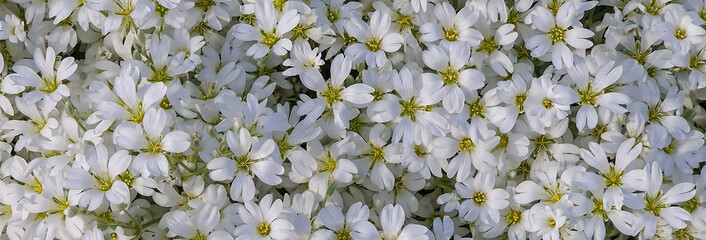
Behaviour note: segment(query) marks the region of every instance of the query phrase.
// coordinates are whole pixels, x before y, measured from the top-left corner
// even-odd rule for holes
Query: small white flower
[[[526,44],[528,49],[532,50],[532,56],[538,58],[543,57],[549,51],[551,51],[551,60],[554,66],[558,69],[562,69],[566,66],[573,65],[574,53],[568,48],[567,44],[577,49],[582,50],[589,48],[594,44],[590,41],[585,39],[594,36],[593,32],[580,26],[575,24],[573,20],[575,12],[573,4],[564,4],[560,6],[555,17],[549,10],[542,6],[538,6],[531,14],[529,18],[534,28],[538,29],[541,33],[526,40]]]
[[[287,220],[280,217],[283,209],[283,205],[280,199],[273,200],[273,196],[270,193],[259,200],[259,205],[257,205],[251,201],[246,201],[243,206],[240,207],[238,212],[244,224],[235,228],[234,234],[237,239],[287,239],[291,236],[291,232],[293,229],[293,225]]]
[[[243,41],[258,41],[247,50],[246,55],[251,56],[256,59],[260,59],[266,55],[271,51],[280,56],[285,55],[292,47],[292,42],[283,35],[294,29],[299,22],[300,16],[295,9],[291,9],[281,14],[275,13],[275,8],[272,1],[263,0],[255,2],[254,14],[256,19],[256,26],[243,23],[237,24],[233,26],[234,36]]]
[[[272,139],[263,139],[259,141],[252,137],[246,128],[241,128],[238,133],[230,131],[225,134],[229,151],[221,153],[223,157],[216,158],[208,162],[207,167],[210,170],[209,177],[215,181],[233,180],[231,184],[230,195],[233,200],[250,201],[255,196],[256,190],[254,180],[255,175],[261,181],[269,185],[278,185],[283,180],[278,176],[284,173],[284,169],[280,163],[276,162],[270,157],[276,146]]]
[[[89,211],[96,210],[103,202],[106,198],[111,204],[130,203],[130,192],[124,178],[120,176],[126,171],[129,166],[131,161],[131,157],[126,150],[121,150],[116,152],[110,157],[107,148],[103,145],[98,145],[87,150],[86,157],[89,167],[88,171],[78,168],[69,168],[63,173],[66,180],[64,183],[67,189],[83,190],[79,204],[82,206],[87,206]]]
[[[459,214],[463,216],[466,221],[473,221],[478,219],[485,224],[497,224],[500,220],[500,215],[499,210],[506,208],[509,204],[508,200],[509,194],[504,189],[494,188],[495,184],[495,173],[478,173],[475,178],[470,177],[463,181],[456,184],[456,190],[460,196],[467,199],[461,203],[459,210]]]
[[[364,60],[368,66],[374,66],[381,67],[385,65],[388,61],[386,54],[397,51],[401,46],[404,41],[403,37],[398,33],[394,32],[390,32],[391,18],[389,13],[378,10],[371,15],[369,23],[365,23],[361,19],[353,18],[344,25],[346,32],[359,41],[346,48],[345,54],[352,57],[353,64],[358,64]]]
[[[186,151],[190,144],[189,140],[190,136],[182,131],[169,131],[167,127],[167,116],[165,111],[160,108],[151,108],[146,111],[143,120],[141,124],[125,122],[116,127],[114,138],[114,142],[119,146],[123,148],[140,152],[133,161],[131,166],[134,171],[141,171],[156,176],[167,176],[170,170],[169,161],[165,155],[168,153],[180,153]]]

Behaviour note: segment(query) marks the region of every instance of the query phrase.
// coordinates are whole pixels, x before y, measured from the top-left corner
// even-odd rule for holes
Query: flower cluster
[[[0,8],[0,239],[382,239],[455,239],[597,239],[635,237],[642,239],[706,239],[706,0],[362,0],[2,0]]]

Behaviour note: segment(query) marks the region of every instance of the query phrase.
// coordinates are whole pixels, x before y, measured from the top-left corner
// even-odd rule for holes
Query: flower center
[[[320,168],[317,172],[324,173],[332,173],[335,169],[337,165],[337,161],[332,155],[330,151],[326,151],[326,153],[325,157],[318,159],[318,165]]]
[[[382,99],[384,95],[384,93],[383,91],[376,88],[371,94],[374,98],[373,97],[373,102],[376,102]]]
[[[414,152],[417,157],[421,158],[423,157],[427,154],[423,147],[420,145],[415,145],[414,148]]]
[[[43,186],[39,180],[35,177],[33,177],[27,185],[28,188],[32,191],[38,194],[41,194],[43,191]]]
[[[551,188],[544,186],[545,193],[547,194],[547,198],[545,200],[552,204],[556,203],[561,200],[564,195],[565,194],[561,192],[560,186],[557,182],[557,186],[552,188]]]
[[[673,232],[672,235],[674,236],[673,239],[686,240],[692,240],[697,239],[691,232],[691,227],[689,226],[685,227],[687,228],[680,229]]]
[[[385,157],[384,152],[385,147],[370,143],[368,149],[367,147],[367,151],[362,156],[367,157],[373,161],[374,163],[381,162],[385,163],[386,161]]]
[[[506,220],[510,226],[520,223],[520,222],[522,218],[521,212],[513,209],[510,209],[510,210],[506,216]]]
[[[302,24],[298,24],[292,31],[293,36],[292,39],[307,39],[307,37],[306,32],[314,27],[312,23],[312,25]]]
[[[108,173],[106,172],[96,175],[94,173],[95,184],[94,188],[104,192],[110,190],[112,186],[113,182],[113,179],[109,177]]]
[[[554,44],[560,42],[564,42],[565,34],[567,30],[559,27],[557,26],[555,26],[555,27],[549,30],[548,35],[552,42],[552,44]]]
[[[399,100],[399,104],[401,105],[401,111],[400,115],[403,117],[406,116],[410,118],[413,122],[416,121],[416,115],[419,110],[423,108],[419,106],[416,104],[414,96],[412,98],[406,101],[404,100]]]
[[[329,107],[331,107],[334,103],[341,102],[343,101],[342,96],[342,91],[345,89],[342,87],[336,87],[329,83],[326,89],[321,94],[321,95],[326,101]]]
[[[469,152],[474,148],[474,144],[472,140],[469,138],[464,138],[459,141],[459,152]]]
[[[675,37],[680,40],[684,40],[686,37],[686,30],[685,30],[682,28],[677,28],[676,32],[675,30],[674,33],[674,37]]]
[[[165,7],[158,3],[157,4],[156,2],[154,11],[160,16],[164,17],[167,13],[169,10],[169,9]]]
[[[598,215],[604,219],[608,219],[608,217],[607,213],[604,209],[603,204],[603,200],[599,198],[592,198],[593,208],[592,206],[591,214],[594,215]]]
[[[438,72],[438,73],[442,79],[442,81],[444,86],[452,84],[457,84],[458,82],[459,71],[454,69],[449,66],[445,70]]]
[[[659,15],[661,11],[662,6],[660,4],[658,0],[651,0],[647,6],[645,6],[645,11],[650,14],[653,15]]]
[[[118,180],[124,183],[129,187],[131,187],[133,182],[134,182],[134,177],[129,171],[125,171],[117,176]]]
[[[265,237],[269,235],[271,230],[270,225],[269,223],[260,223],[257,228],[257,232],[260,236]]]
[[[459,37],[459,33],[455,26],[450,27],[452,28],[448,28],[442,27],[442,29],[444,33],[444,39],[445,39],[452,42],[455,41],[457,41]]]
[[[155,68],[153,65],[151,69],[153,73],[152,77],[148,79],[151,82],[163,82],[165,83],[173,79],[175,79],[171,76],[170,76],[166,65],[160,68]]]
[[[40,91],[41,91],[48,94],[53,92],[58,88],[59,84],[56,80],[56,78],[54,77],[49,77],[43,76],[42,79],[43,80],[40,86]]]
[[[216,5],[216,2],[213,0],[199,0],[201,1],[196,1],[194,6],[198,8],[200,8],[204,10],[204,12],[208,11],[210,8],[211,7]]]
[[[551,227],[551,228],[555,228],[556,226],[556,221],[553,217],[549,217],[551,218],[548,218],[547,223],[547,225]]]
[[[263,30],[261,30],[262,37],[261,42],[263,44],[271,48],[272,47],[278,42],[280,38],[276,35],[274,31],[267,32]]]
[[[494,36],[492,36],[490,37],[484,38],[483,42],[482,40],[479,46],[479,51],[484,52],[487,54],[490,54],[499,48],[498,44],[494,41]]]
[[[287,135],[286,135],[281,138],[277,139],[276,137],[275,139],[275,143],[276,143],[280,153],[282,159],[284,159],[286,154],[291,150],[295,148],[296,147],[292,145],[287,142]]]
[[[520,93],[515,96],[515,105],[518,109],[520,113],[524,112],[524,103],[528,96],[524,93]]]
[[[339,240],[352,240],[352,238],[350,234],[350,230],[346,229],[348,228],[344,228],[336,232],[336,239]]]
[[[666,153],[667,154],[671,155],[675,151],[677,147],[676,145],[676,141],[673,139],[672,139],[669,145],[663,148],[662,151]]]
[[[485,118],[484,113],[485,108],[484,104],[480,101],[480,97],[473,102],[469,104],[469,115],[472,117],[478,117]]]
[[[376,52],[381,49],[381,40],[376,38],[371,38],[367,40],[365,44],[368,50],[372,52]]]
[[[662,192],[660,191],[657,195],[653,197],[648,194],[645,194],[644,198],[645,200],[645,204],[644,211],[648,212],[658,217],[660,216],[660,211],[668,206],[666,204],[661,203],[661,198]]]
[[[502,150],[506,149],[507,146],[509,141],[509,137],[508,134],[505,134],[501,133],[497,135],[500,137],[500,140],[496,147],[493,151],[498,150]]]
[[[550,99],[549,98],[545,98],[542,102],[543,107],[546,109],[550,109],[554,106],[554,102]]]
[[[195,235],[191,240],[207,240],[208,238],[208,236],[202,233],[198,230],[196,230],[196,234]]]
[[[12,214],[12,210],[11,205],[8,205],[0,204],[0,218],[9,218]]]
[[[478,206],[483,206],[487,199],[486,197],[486,193],[482,192],[478,191],[480,192],[475,192],[472,197],[474,203]]]
[[[273,3],[275,10],[279,11],[280,12],[282,11],[284,6],[287,1],[288,0],[274,0]]]
[[[339,18],[339,13],[337,9],[334,9],[328,8],[326,12],[326,18],[330,21],[328,22],[335,23]]]
[[[620,187],[622,184],[622,177],[624,173],[623,171],[619,171],[615,168],[613,164],[611,164],[608,171],[604,173],[601,173],[602,178],[603,177],[605,184],[606,187]]]
[[[146,152],[155,155],[163,153],[162,140],[163,137],[161,135],[157,138],[152,138],[148,137],[148,139],[147,148],[143,149],[142,152]]]
[[[697,198],[695,197],[694,197],[689,200],[683,203],[682,208],[691,213],[699,207],[700,207],[700,204]]]
[[[592,83],[589,83],[587,87],[583,89],[578,90],[579,96],[579,105],[588,105],[595,106],[597,102],[597,98],[601,95],[601,92],[595,90],[591,87]]]
[[[236,157],[232,160],[235,160],[238,171],[241,172],[247,173],[252,176],[251,168],[252,164],[256,162],[256,160],[251,159],[247,154],[246,155],[238,157]]]
[[[668,115],[666,112],[662,112],[659,107],[659,105],[658,105],[654,107],[648,107],[648,119],[650,123],[660,122],[661,118]]]

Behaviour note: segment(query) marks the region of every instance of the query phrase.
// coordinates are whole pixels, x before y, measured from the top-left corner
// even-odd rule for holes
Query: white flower
[[[69,168],[63,173],[66,180],[64,184],[67,189],[83,190],[79,204],[82,206],[87,206],[89,211],[96,210],[103,202],[106,198],[111,204],[130,203],[130,192],[122,174],[126,171],[129,166],[131,161],[131,157],[126,150],[121,150],[114,153],[110,156],[107,148],[103,145],[97,145],[93,148],[88,148],[86,155],[86,159],[89,166],[88,172],[80,168]]]
[[[0,39],[7,39],[13,43],[24,42],[27,36],[27,33],[25,27],[25,22],[13,14],[5,15],[4,21],[0,21]]]
[[[369,208],[359,201],[350,206],[344,216],[340,208],[330,205],[325,207],[320,210],[317,216],[317,220],[323,223],[324,227],[314,232],[312,239],[317,240],[329,239],[333,238],[340,239],[346,239],[359,234],[366,234],[361,232],[367,230],[361,226],[366,225],[372,225],[368,222],[369,214]]]
[[[539,78],[533,79],[527,98],[524,103],[524,105],[528,115],[534,117],[541,119],[540,124],[546,127],[554,120],[560,120],[565,119],[568,115],[570,105],[575,102],[574,97],[575,92],[572,89],[562,85],[558,85],[553,83],[549,76],[544,75]]]
[[[246,128],[241,128],[238,133],[230,131],[225,134],[229,152],[222,152],[223,157],[216,158],[208,162],[207,166],[210,171],[209,177],[215,181],[224,181],[233,179],[230,190],[230,196],[234,200],[250,201],[255,196],[256,190],[253,178],[255,177],[266,184],[271,185],[277,185],[283,180],[278,176],[284,173],[284,169],[280,163],[276,162],[270,157],[276,146],[272,139],[263,139],[259,141],[252,137]]]
[[[429,143],[432,136],[442,136],[448,128],[448,122],[439,113],[432,111],[433,106],[441,100],[440,87],[442,82],[436,81],[426,82],[421,78],[405,67],[399,74],[392,73],[392,83],[399,96],[391,95],[384,95],[382,99],[370,105],[367,113],[371,120],[380,123],[392,121],[398,122],[394,129],[392,137],[393,144],[401,140],[406,143],[414,143],[419,144],[423,142]],[[423,86],[416,89],[414,86]]]
[[[601,146],[592,142],[589,145],[591,152],[581,148],[581,155],[585,162],[599,171],[598,173],[588,172],[581,172],[575,180],[577,186],[586,190],[597,191],[601,191],[606,188],[605,192],[602,197],[602,205],[607,213],[614,205],[616,209],[622,209],[624,196],[631,193],[636,190],[643,188],[642,176],[644,173],[639,170],[629,170],[628,168],[632,163],[640,154],[642,150],[642,143],[635,143],[635,139],[631,138],[620,144],[616,154],[614,163],[609,163],[605,152]]]
[[[429,49],[422,53],[424,62],[428,67],[437,72],[436,74],[430,73],[423,73],[422,80],[430,82],[439,82],[435,84],[442,86],[438,94],[444,95],[442,103],[445,110],[450,113],[459,113],[462,109],[466,100],[467,92],[473,91],[483,87],[485,78],[480,71],[473,69],[464,69],[469,62],[471,53],[470,49],[463,44],[459,43],[451,43],[441,46],[429,45]]]
[[[549,206],[534,205],[537,206],[530,210],[529,217],[531,218],[529,231],[534,232],[543,239],[552,240],[557,240],[562,239],[560,236],[560,229],[567,223],[568,217],[564,213],[564,212],[561,208],[557,208],[553,209]]]
[[[283,36],[293,29],[299,21],[300,16],[295,9],[291,9],[281,14],[276,13],[273,2],[266,0],[256,1],[254,13],[256,20],[255,26],[243,23],[237,24],[233,26],[234,36],[243,41],[258,41],[247,50],[246,55],[258,59],[263,57],[271,51],[280,56],[285,55],[292,47],[292,41]]]
[[[634,233],[644,230],[642,236],[648,238],[655,236],[657,225],[657,220],[661,218],[665,220],[669,226],[675,229],[682,229],[688,226],[686,221],[691,221],[691,216],[687,211],[680,207],[673,206],[673,204],[680,203],[689,200],[695,196],[694,183],[685,182],[679,183],[673,186],[665,193],[662,192],[662,172],[657,162],[651,164],[647,164],[644,169],[645,175],[646,190],[643,198],[637,197],[630,199],[632,201],[626,203],[627,206],[634,209],[642,209],[642,213],[638,217],[633,226]]]
[[[74,57],[69,57],[62,59],[59,65],[55,68],[56,54],[53,48],[48,47],[45,55],[38,47],[34,52],[34,64],[39,71],[40,75],[38,75],[36,70],[27,66],[19,65],[14,65],[13,70],[17,72],[17,75],[13,75],[12,80],[19,85],[26,87],[34,87],[35,90],[24,94],[22,100],[29,103],[35,103],[44,99],[43,105],[47,108],[53,108],[61,99],[70,95],[69,88],[62,82],[73,75],[79,66],[74,61]]]
[[[347,128],[349,124],[346,115],[347,103],[355,105],[365,105],[374,99],[371,93],[375,90],[367,85],[358,83],[348,86],[344,86],[344,82],[349,75],[351,68],[351,60],[340,53],[332,62],[331,71],[331,78],[327,84],[320,72],[312,68],[307,69],[305,74],[301,76],[303,85],[317,92],[318,98],[306,102],[296,111],[300,115],[307,115],[307,120],[312,120],[317,118],[323,114],[328,118],[332,118],[335,125],[342,128]]]
[[[294,44],[290,58],[284,61],[283,64],[285,66],[289,66],[290,68],[284,71],[282,74],[287,76],[291,76],[300,75],[306,72],[308,68],[312,68],[318,71],[320,66],[324,64],[324,62],[321,58],[321,54],[318,48],[311,49],[311,47],[308,42],[302,41]]]
[[[434,139],[434,151],[431,153],[436,157],[445,159],[453,157],[449,163],[448,170],[448,177],[455,177],[459,183],[472,175],[473,169],[483,172],[490,172],[494,171],[497,165],[497,159],[489,152],[499,143],[500,138],[495,135],[495,131],[489,130],[485,124],[474,121],[470,125],[466,124],[459,126],[452,125],[451,133],[452,137],[441,137]]]
[[[665,21],[656,24],[657,29],[660,31],[660,38],[665,41],[665,45],[677,53],[682,54],[687,54],[692,45],[698,45],[703,42],[704,35],[706,35],[706,30],[694,23],[694,19],[681,8],[673,7],[675,8],[670,8],[663,12],[664,14]]]
[[[119,147],[140,152],[133,160],[131,167],[136,171],[150,174],[156,176],[167,176],[170,170],[169,161],[165,155],[167,153],[180,153],[186,151],[190,144],[189,140],[190,136],[182,131],[170,131],[166,129],[168,119],[165,111],[160,108],[151,108],[146,111],[143,120],[141,124],[126,122],[122,123],[115,128],[114,141]]]
[[[206,205],[202,208],[186,212],[180,210],[172,211],[165,214],[160,221],[160,225],[166,225],[170,232],[178,236],[191,239],[197,239],[216,238],[223,239],[230,238],[232,239],[228,233],[223,231],[214,231],[214,229],[220,221],[220,215],[218,206],[212,205]]]
[[[474,53],[482,55],[483,57],[488,63],[493,71],[499,75],[506,76],[514,71],[514,64],[506,54],[501,51],[502,48],[506,48],[513,45],[518,36],[518,33],[513,31],[515,26],[511,24],[505,24],[495,29],[492,28],[490,23],[478,23],[478,27],[484,36],[484,38],[476,49],[474,49]]]
[[[285,219],[280,217],[283,207],[282,201],[279,199],[273,200],[273,195],[269,194],[261,198],[258,205],[251,201],[246,201],[242,207],[241,205],[238,211],[244,224],[235,228],[234,235],[237,237],[234,239],[288,239],[293,229],[293,225]]]
[[[400,34],[395,32],[390,32],[391,18],[389,13],[378,10],[371,15],[370,20],[367,24],[360,19],[354,18],[347,22],[345,29],[348,34],[359,41],[346,48],[345,54],[352,57],[353,64],[358,64],[364,60],[368,66],[373,66],[382,67],[388,60],[386,53],[396,52],[401,46],[404,40]]]
[[[416,224],[404,224],[405,216],[403,208],[399,205],[386,205],[380,213],[380,224],[382,227],[381,239],[412,240],[424,240],[428,239],[424,232],[429,231],[426,227]]]
[[[629,104],[630,98],[623,93],[607,89],[611,87],[615,88],[615,84],[623,74],[623,70],[622,66],[613,67],[613,61],[605,63],[598,68],[594,74],[594,79],[590,79],[583,61],[579,60],[574,68],[568,70],[569,75],[575,82],[577,89],[577,94],[572,95],[572,102],[577,102],[581,106],[576,115],[576,126],[578,130],[582,130],[586,127],[592,129],[596,127],[598,122],[598,113],[595,107],[598,107],[598,111],[604,109],[616,114],[622,114],[628,110],[623,107],[619,104]]]
[[[466,221],[473,221],[478,219],[485,224],[497,224],[500,220],[500,215],[499,210],[505,208],[510,204],[507,200],[509,196],[508,192],[503,189],[498,188],[494,189],[495,183],[495,173],[478,173],[475,178],[470,177],[461,182],[455,184],[456,190],[460,196],[466,199],[461,204],[459,208],[459,214],[463,216]]]
[[[526,40],[526,44],[528,49],[532,50],[532,57],[541,58],[551,50],[551,60],[554,66],[558,69],[562,69],[573,64],[574,53],[568,48],[567,44],[577,49],[582,50],[589,48],[593,45],[591,41],[584,39],[594,36],[593,32],[580,26],[575,24],[573,20],[575,12],[573,4],[564,4],[559,7],[555,17],[546,7],[539,6],[530,14],[531,24],[542,33],[539,34]]]
[[[435,6],[434,13],[439,23],[429,22],[422,25],[419,30],[421,34],[421,41],[431,43],[441,40],[441,43],[456,42],[460,42],[473,47],[478,46],[483,39],[479,31],[473,28],[472,28],[478,19],[478,12],[473,10],[472,7],[464,7],[457,13],[452,5],[447,2],[444,2]]]

